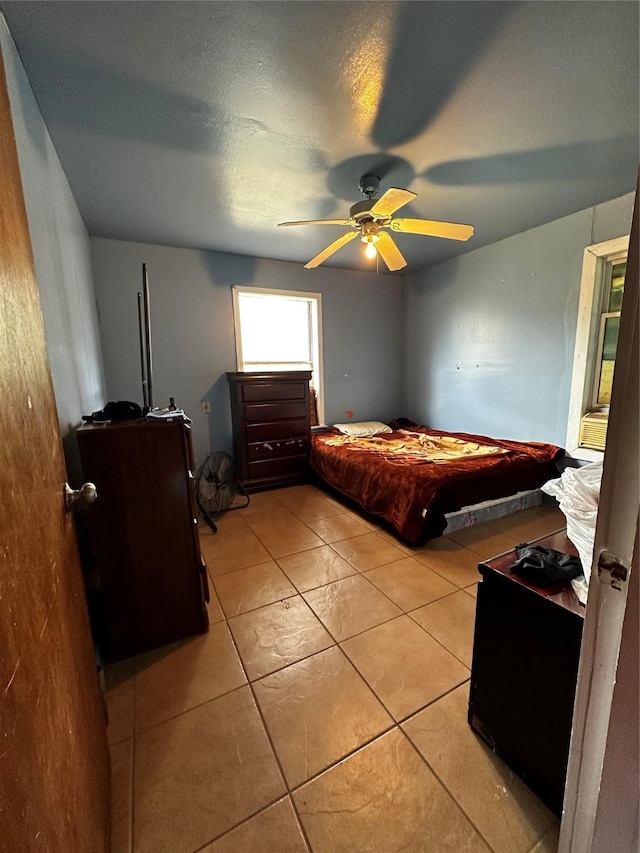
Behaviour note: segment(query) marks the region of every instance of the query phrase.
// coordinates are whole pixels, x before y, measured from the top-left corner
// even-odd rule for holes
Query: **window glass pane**
[[[602,405],[610,405],[612,384],[615,363],[615,358],[620,321],[618,317],[608,317],[605,321],[602,358],[598,388],[597,404]]]
[[[257,295],[241,293],[239,301],[241,318],[243,361],[247,363],[274,364],[309,363],[312,358],[311,334],[309,312],[309,303],[305,300],[273,295]]]
[[[283,292],[234,287],[234,316],[237,334],[237,360],[238,370],[251,371],[311,371],[310,385],[317,392],[318,410],[323,417],[322,343],[320,331],[321,323],[321,294],[297,292]]]
[[[621,310],[624,286],[624,282],[626,273],[626,261],[613,264],[612,273],[612,278],[607,313]]]

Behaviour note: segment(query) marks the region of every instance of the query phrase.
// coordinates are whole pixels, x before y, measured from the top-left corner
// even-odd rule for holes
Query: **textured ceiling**
[[[279,221],[345,216],[351,203],[361,200],[357,180],[368,171],[379,174],[383,186],[407,187],[419,195],[401,215],[473,223],[476,233],[467,244],[423,236],[393,235],[408,261],[409,272],[633,190],[638,162],[638,3],[627,2],[268,2],[0,2],[45,120],[91,235],[207,249],[304,262],[344,232],[339,226],[276,229]],[[366,269],[370,266],[357,239],[334,255],[329,265]]]

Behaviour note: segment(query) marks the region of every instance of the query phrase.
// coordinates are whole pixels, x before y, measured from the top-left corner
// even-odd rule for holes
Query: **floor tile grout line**
[[[399,726],[399,723],[357,668],[346,652],[341,648],[339,643],[331,635],[335,645],[317,651],[286,666],[257,678],[253,681],[249,681],[249,685],[270,743],[277,760],[289,795],[294,803],[292,794],[302,787],[345,760],[358,751]],[[256,682],[265,679],[278,672],[319,655],[334,647],[339,649],[354,669],[365,685],[371,692],[390,717],[391,723],[387,728],[353,750],[335,761],[298,785],[292,788],[289,784],[277,754],[267,723],[252,685]],[[239,658],[241,654],[237,648]]]
[[[406,720],[438,701],[445,696],[465,683],[470,680],[471,673],[460,682],[413,711],[409,715],[398,720],[394,714],[357,666],[356,662],[352,659],[346,650],[342,647],[342,643],[338,643],[338,645],[354,668],[387,712],[398,726],[405,722]],[[343,642],[348,642],[349,638]],[[470,668],[464,667],[468,670]]]
[[[392,599],[382,590],[373,583],[369,578],[365,578],[364,576],[366,572],[381,568],[387,565],[392,565],[389,563],[383,563],[379,566],[374,566],[370,569],[359,569],[347,560],[345,561],[356,570],[356,575],[348,575],[343,578],[335,578],[337,579],[303,591],[305,592],[298,591],[292,595],[283,596],[282,598],[277,598],[272,601],[262,604],[257,607],[253,607],[248,610],[245,610],[240,613],[236,613],[231,616],[227,616],[226,612],[223,605],[214,579],[213,584],[215,589],[223,611],[226,620],[235,619],[248,613],[254,613],[264,607],[268,607],[273,604],[276,604],[281,601],[285,601],[290,598],[294,598],[298,595],[302,597],[309,608],[313,609],[304,597],[305,593],[310,592],[316,589],[321,589],[326,586],[345,580],[350,577],[355,577],[360,576],[370,583],[373,588],[383,595],[393,604],[400,609],[404,613],[408,613],[399,604]],[[274,558],[274,560],[280,569],[287,577],[290,583],[297,589],[294,582],[290,579],[285,570],[277,561],[278,558]],[[322,622],[322,621],[315,611],[313,611],[314,615]],[[293,552],[297,554],[307,553],[304,551]],[[425,606],[432,602],[425,602],[425,605],[418,605],[418,607]],[[440,596],[441,599],[447,595],[453,595],[453,593],[446,593],[445,596]],[[457,588],[454,592],[459,592],[461,588]],[[252,568],[252,566],[246,566],[243,568]],[[294,556],[291,554],[286,554],[285,556]],[[235,571],[242,571],[242,569],[232,570]],[[314,550],[312,547],[306,550]],[[227,572],[224,574],[231,574],[231,572]],[[255,565],[264,565],[259,563],[258,563]],[[216,575],[216,577],[221,577],[221,575]],[[327,541],[326,545],[330,545]],[[438,599],[431,599],[434,601]],[[391,562],[397,562],[396,560]],[[455,584],[451,585],[455,587]],[[391,618],[397,618],[396,616]],[[390,621],[389,619],[384,621]],[[339,554],[338,556],[343,556]],[[323,622],[324,627],[326,627]]]
[[[224,572],[219,572],[215,574],[209,573],[209,576],[215,584],[215,578],[222,577],[227,575],[232,574],[247,568],[252,568],[258,566],[263,565],[269,562],[274,562],[273,558],[269,557],[270,558],[261,561],[257,563],[252,563],[246,566],[242,566],[235,568],[229,570]]]
[[[292,802],[291,794],[287,791],[265,805],[225,831],[221,834],[213,838],[208,840],[194,851],[189,851],[189,853],[200,853],[212,844],[222,840],[251,820],[259,816],[283,800],[288,800]],[[312,853],[309,847],[307,853]]]
[[[421,604],[411,609],[415,610],[418,609],[434,602],[445,598],[458,592],[462,591],[460,588],[456,587],[453,591],[447,592]],[[410,612],[403,607],[383,590],[371,579],[367,578],[372,585],[398,607],[406,614]],[[366,575],[369,572],[386,566],[393,565],[393,563],[385,564],[366,571],[360,574]],[[452,587],[456,585],[449,582]]]
[[[450,796],[456,803],[476,831],[485,842],[488,848],[495,853],[495,849],[489,842],[472,818],[466,811],[455,795],[449,788],[445,781],[422,753],[414,742],[409,733],[403,730],[405,735],[410,741],[414,748]],[[537,844],[550,829],[550,825],[547,825],[540,836],[534,841],[527,853],[531,853]],[[440,699],[458,689],[463,685],[461,684],[444,694]],[[403,721],[403,724],[408,722],[414,717],[418,715],[420,711]],[[514,773],[508,767],[510,773]]]
[[[298,594],[309,608],[332,639],[335,645],[338,645],[361,635],[382,625],[387,624],[404,615],[412,619],[413,622],[448,653],[461,663],[466,669],[470,669],[466,662],[461,660],[458,656],[411,615],[411,613],[417,610],[456,594],[465,590],[457,589],[453,592],[432,600],[424,604],[417,607],[410,611],[404,610],[384,593],[372,584],[372,586],[389,600],[393,604],[401,610],[401,614],[396,614],[391,617],[366,628],[361,631],[338,640],[329,627],[322,619],[318,613],[314,610],[313,605],[308,602],[304,597],[304,593]],[[288,599],[277,599],[274,601],[254,609],[228,618],[233,619],[252,613],[256,612],[264,607],[268,607]],[[249,681],[257,681],[283,669],[300,661],[293,661],[271,672],[258,676],[253,679],[249,679]],[[332,584],[349,578],[345,578],[334,581],[314,589],[321,589]],[[326,650],[322,649],[299,660],[304,660]],[[290,598],[298,597],[296,595],[287,597]],[[230,621],[225,615],[225,621]],[[473,596],[468,597],[475,601]],[[347,576],[351,578],[356,576]],[[306,592],[311,592],[311,589]]]
[[[246,680],[245,683],[223,694],[194,707],[201,707],[212,702],[221,697],[242,689],[246,687],[250,690],[253,702],[258,714],[285,788],[286,795],[292,800],[287,782],[258,703],[235,640],[225,616],[224,620],[244,676]],[[279,795],[278,797],[257,811],[246,817],[220,835],[209,840],[197,850],[200,850],[237,828],[253,817],[281,800],[285,795]],[[183,715],[194,709],[191,708],[170,719]]]
[[[489,850],[495,853],[495,849],[488,841],[465,810],[462,805],[449,789],[439,775],[418,748],[409,735],[400,725],[400,729],[412,748],[422,760],[438,782],[448,797],[462,814],[474,830],[486,845]]]
[[[448,652],[458,660],[457,656],[435,637],[422,625],[409,615],[412,611],[404,610],[395,602],[386,595],[383,591],[378,589],[372,582],[365,578],[370,583],[373,588],[386,598],[392,604],[400,610],[400,613],[392,616],[353,634],[338,640],[310,603],[304,597],[305,593],[301,593],[281,599],[277,599],[274,601],[248,611],[229,617],[225,616],[225,621],[228,623],[233,620],[246,616],[251,613],[255,613],[262,609],[296,597],[300,597],[332,639],[336,645],[337,645],[361,635],[382,625],[387,624],[404,615],[409,616],[415,624],[425,632]],[[353,577],[362,577],[362,572],[358,574],[339,579],[304,592],[311,592]],[[456,589],[455,591],[430,601],[413,609],[416,610],[443,599],[458,592],[463,592],[463,589]],[[255,681],[279,671],[299,661],[294,661],[291,663],[286,664],[271,672],[265,673],[248,681]],[[306,657],[310,657],[320,652],[315,652]],[[462,660],[461,662],[467,669],[469,668]],[[302,657],[300,660],[307,659]]]
[[[408,716],[397,720],[381,699],[370,686],[355,664],[344,650],[340,649],[363,682],[388,714],[390,718],[390,725],[349,752],[329,764],[296,786],[291,786],[288,782],[273,742],[270,731],[253,688],[254,683],[275,673],[270,673],[257,679],[250,681],[214,698],[186,710],[145,730],[140,730],[140,734],[150,731],[163,723],[168,722],[216,700],[246,687],[250,688],[253,700],[259,715],[284,783],[287,797],[291,800],[295,813],[302,827],[302,822],[293,795],[303,787],[354,755],[377,740],[395,729],[401,729],[403,724],[467,682],[468,678],[414,711]],[[221,835],[207,841],[203,846],[204,847],[229,833],[282,799],[284,795],[279,795],[275,799],[232,826]],[[291,666],[316,656],[329,649],[323,649],[287,666]],[[236,652],[242,665],[239,652],[236,647]],[[303,829],[304,840],[308,839]],[[285,667],[274,672],[281,672]],[[338,643],[335,647],[340,648]],[[133,843],[133,833],[131,837]],[[312,850],[311,845],[308,850]]]
[[[405,615],[409,616],[415,624],[419,625],[429,636],[449,654],[459,662],[470,672],[471,667],[450,649],[440,640],[435,636],[426,628],[418,622],[415,618],[411,616],[411,612],[407,612]],[[421,609],[420,607],[415,609]]]
[[[449,788],[445,781],[422,753],[411,737],[410,734],[403,729],[404,734],[409,740],[422,759],[427,765],[450,796],[456,803],[471,824],[485,842],[490,850],[495,852],[495,848],[490,843],[464,808],[453,792]],[[546,826],[541,835],[535,840],[527,853],[531,853],[537,844],[549,830],[550,826]],[[456,686],[439,697],[437,701],[452,693],[471,680],[467,680]],[[426,709],[422,708],[404,720],[400,723],[400,727],[409,722],[420,713]],[[509,772],[514,773],[506,765]]]
[[[447,581],[455,586],[457,586],[457,584],[437,569],[432,567],[425,563],[422,563],[426,568],[435,573],[439,575],[438,576]],[[473,583],[478,583],[481,579],[480,573],[478,571],[478,580]],[[457,587],[460,590],[468,587]],[[478,562],[483,562],[479,560]],[[472,584],[466,586],[474,585]]]
[[[224,606],[221,601],[221,608],[226,620],[234,619],[250,613],[254,613],[264,607],[283,602],[301,595],[301,592],[296,591],[289,595],[276,598],[271,601],[265,602],[261,604],[243,611],[229,615],[225,612]]]
[[[328,627],[319,615],[314,609],[312,605],[304,599],[313,612],[315,616],[319,619],[325,628],[338,644],[346,641],[362,634],[379,626],[388,623],[400,617],[397,614],[357,633],[344,638],[341,640],[337,640]],[[400,609],[401,615],[405,615],[409,616],[412,611],[408,611],[403,608],[368,578],[364,577],[367,572],[359,572],[359,575],[369,582],[374,589],[384,596],[387,600]],[[442,600],[447,597],[464,590],[457,587],[453,592],[449,592],[442,596],[440,596],[414,608],[416,610],[438,601]],[[411,617],[414,623],[421,628],[447,651],[459,660],[456,655],[435,637],[422,625]],[[328,583],[315,589],[320,589],[331,584],[335,584],[354,576],[347,576],[347,578],[342,578]],[[468,670],[470,668],[461,661]],[[385,565],[391,564],[383,564],[383,566],[373,568],[381,568]],[[301,594],[304,598],[304,593]],[[306,591],[311,592],[312,590]]]
[[[430,633],[424,626],[420,624],[417,620],[410,616],[410,611],[406,610],[391,598],[382,590],[373,583],[369,578],[365,578],[371,585],[375,589],[383,595],[389,601],[395,606],[399,608],[403,615],[409,616],[415,624],[419,627],[431,638],[439,645],[449,654],[450,654],[464,666],[468,670],[470,669],[465,662],[461,660],[454,652],[449,649],[439,640]],[[340,645],[340,643],[352,638],[353,637],[358,636],[364,633],[368,630],[371,630],[379,625],[386,624],[394,619],[399,618],[398,615],[394,616],[389,619],[368,628],[349,637],[346,637],[341,640],[337,640],[335,636],[329,629],[329,628],[314,609],[312,605],[304,598],[304,593],[298,593],[303,599],[307,605],[312,611],[314,615],[321,623],[325,629],[333,639],[335,644]],[[457,588],[453,592],[449,592],[444,595],[425,603],[424,605],[420,605],[416,608],[413,608],[413,610],[418,609],[423,606],[427,606],[435,601],[441,600],[457,592],[461,591],[461,588]],[[370,569],[364,570],[359,569],[351,563],[348,564],[352,565],[354,569],[355,568],[359,575],[363,577],[367,571],[371,571],[376,568],[380,568],[386,565],[390,565],[390,563],[384,563],[379,566],[375,566]],[[332,581],[327,584],[322,585],[317,588],[321,588],[324,586],[328,586],[333,583],[337,583],[341,580],[345,580],[343,578],[336,581]],[[268,673],[255,679],[256,681],[274,673]],[[288,664],[282,667],[277,670],[274,670],[274,672],[280,671],[285,668],[291,664]],[[250,611],[244,611],[247,612],[254,612],[261,608],[256,608]],[[261,544],[266,548],[266,545],[260,540]],[[277,562],[277,558],[273,558],[277,565],[279,565]],[[384,706],[386,710],[390,713],[389,709]],[[277,603],[278,600],[275,601],[270,604]],[[287,598],[296,597],[294,596],[288,596]],[[428,565],[427,568],[431,570],[431,569]],[[366,681],[366,678],[365,683],[370,687]],[[336,549],[332,549],[338,553]],[[283,572],[285,570],[280,567]],[[308,590],[305,592],[309,592],[312,590]],[[325,544],[330,545],[330,542]],[[345,560],[347,558],[341,557]],[[262,606],[269,606],[268,604]],[[303,553],[302,551],[297,553]],[[285,598],[280,600],[286,600]],[[377,695],[374,690],[374,694]],[[353,538],[358,538],[356,537],[350,537]],[[338,540],[341,541],[346,541],[344,540]],[[309,550],[314,550],[312,549],[306,549]],[[393,562],[398,562],[396,561],[390,561]],[[240,615],[245,615],[243,614],[237,614]],[[229,617],[232,618],[237,618],[235,617]],[[464,545],[460,547],[465,547]],[[360,672],[361,677],[363,677]],[[293,583],[293,581],[290,582]]]
[[[391,724],[344,755],[334,761],[311,776],[290,789],[290,795],[293,801],[293,796],[301,791],[301,789],[310,784],[348,760],[361,751],[365,749],[383,737],[400,728],[399,724],[392,718]]]
[[[375,628],[399,618],[404,614],[402,612],[362,630],[340,640],[336,639],[335,635],[331,631],[318,615],[311,605],[305,600],[306,605],[310,608],[314,615],[321,623],[336,645],[338,645],[349,640],[362,635]]]
[[[249,685],[248,677],[244,683],[213,697],[197,703],[171,716],[156,722],[152,725],[138,730],[138,735],[145,735],[164,724],[174,721],[194,710],[199,709],[217,700],[225,697]]]
[[[323,586],[328,586],[339,583],[344,580],[348,580],[351,578],[359,576],[369,583],[372,587],[386,598],[391,603],[401,611],[403,614],[404,612],[401,607],[382,591],[377,588],[369,579],[364,577],[364,573],[358,571],[358,575],[352,576],[348,576],[329,583]],[[308,605],[312,610],[316,616],[330,633],[329,629],[322,620],[313,608],[313,606],[307,602]],[[378,626],[374,625],[351,636],[357,636]],[[398,617],[398,613],[392,617],[377,624],[384,624]],[[352,637],[346,637],[339,641],[336,638],[336,642],[341,642]],[[317,587],[320,589],[323,587]],[[331,636],[335,636],[332,633]],[[312,590],[306,591],[311,592]]]
[[[357,576],[359,573],[354,568],[354,574],[346,575],[340,578],[336,578],[327,581],[316,586],[310,587],[303,590],[298,589],[298,594],[302,595],[315,591],[331,584],[348,578]],[[286,570],[282,569],[285,573],[286,575]],[[295,583],[292,580],[291,583]]]
[[[321,535],[309,528],[310,532],[322,541],[323,545],[314,545],[295,551],[274,556],[273,553],[259,535],[252,531],[261,546],[266,550],[269,555],[269,559],[264,559],[257,562],[213,574],[209,573],[210,578],[213,580],[217,577],[229,574],[266,563],[271,561],[276,562],[280,559],[302,553],[305,553],[319,547],[328,546],[353,567],[357,572],[361,573],[375,569],[394,562],[398,562],[400,560],[392,560],[387,563],[383,563],[379,565],[365,568],[359,568],[340,553],[334,546],[342,542],[350,541],[372,533],[377,534],[377,531],[371,531],[361,534],[360,533],[330,542],[322,539]],[[482,558],[480,554],[462,545],[458,546],[473,554],[477,559],[478,563],[483,562],[488,558]],[[437,569],[425,563],[424,564],[427,568],[438,574],[446,580],[449,579]],[[417,559],[414,554],[408,554],[398,548],[403,557],[398,559],[409,557]],[[391,545],[398,546],[390,542]]]
[[[420,708],[412,712],[397,723],[397,725],[402,726],[424,711],[425,709],[430,707],[454,692],[459,689],[464,685],[470,682],[470,674],[464,680],[450,688],[443,693]]]
[[[325,540],[318,534],[311,530],[323,543],[321,546],[316,545],[286,554],[282,554],[276,557],[272,555],[267,546],[257,534],[253,534],[258,540],[260,545],[266,550],[269,555],[269,559],[263,560],[256,563],[251,563],[248,565],[230,569],[224,572],[219,572],[214,574],[208,573],[213,583],[215,578],[260,565],[269,562],[275,562],[279,565],[278,560],[301,553],[305,553],[320,547],[329,546],[330,548],[334,544],[352,539],[364,534],[357,534],[352,537],[346,537],[343,539],[333,540],[333,542],[328,542]],[[349,563],[357,572],[361,571],[350,563]],[[332,549],[340,556],[336,549]],[[279,567],[284,571],[281,566]]]
[[[292,796],[285,772],[277,752],[270,732],[260,706],[258,699],[251,681],[247,680],[254,704],[261,721],[263,728],[282,779],[287,794],[290,800],[304,839],[310,852],[312,848],[301,820],[296,806]],[[248,675],[244,669],[244,665],[238,648],[230,628],[229,629],[236,651],[245,672],[247,679]]]
[[[280,568],[285,574],[291,583],[298,588],[285,567],[280,564],[279,560],[284,560],[290,557],[295,557],[297,554],[292,554],[288,555],[284,555],[276,559],[276,562]],[[321,546],[319,546],[315,549],[309,549],[312,550],[319,550],[327,547],[334,551],[335,554],[340,557],[331,546],[331,543],[326,542]],[[357,569],[351,564],[342,558],[347,565],[349,565],[357,574]],[[332,581],[328,581],[324,584],[320,584],[317,586],[323,586],[336,580],[339,580],[343,578],[336,578]],[[310,589],[304,590],[305,592],[310,591]],[[302,594],[302,589],[298,591]],[[314,589],[319,587],[311,587]],[[309,553],[307,552],[299,552],[302,553]]]

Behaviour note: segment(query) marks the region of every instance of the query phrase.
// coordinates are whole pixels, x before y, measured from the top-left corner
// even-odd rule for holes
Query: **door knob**
[[[70,511],[75,504],[80,501],[87,505],[94,503],[98,496],[97,488],[95,484],[87,482],[78,490],[74,490],[66,482],[64,486],[64,497],[66,510]]]

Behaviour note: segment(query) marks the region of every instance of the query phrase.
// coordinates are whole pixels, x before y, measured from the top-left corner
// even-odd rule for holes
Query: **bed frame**
[[[368,514],[389,524],[404,541],[416,545],[441,535],[447,527],[446,514],[456,512],[465,507],[535,489],[559,474],[555,463],[565,452],[559,446],[534,442],[519,442],[478,435],[431,430],[405,420],[391,422],[392,432],[365,439],[349,439],[333,429],[313,435],[310,459],[311,468],[323,482],[354,503]],[[449,459],[441,450],[442,446],[455,448]],[[456,444],[460,449],[459,455],[455,455]]]

